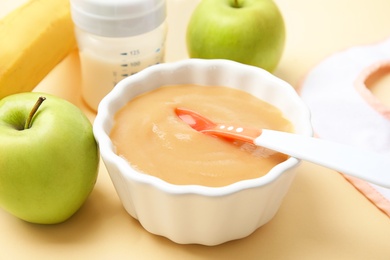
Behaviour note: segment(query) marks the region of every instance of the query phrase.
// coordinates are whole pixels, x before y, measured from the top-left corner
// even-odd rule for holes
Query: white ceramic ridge
[[[244,90],[277,107],[282,111],[285,117],[291,121],[295,128],[295,132],[303,135],[312,136],[313,132],[310,122],[310,113],[291,85],[262,69],[226,60],[211,60],[189,59],[177,62],[155,65],[121,81],[100,103],[97,116],[94,122],[94,133],[100,147],[100,152],[118,194],[127,212],[139,221],[144,228],[152,233],[166,237],[175,242],[184,244],[193,243],[208,245],[215,245],[248,236],[258,228],[268,222],[276,213],[295,175],[295,169],[301,160],[291,158],[279,164],[263,177],[249,180],[245,180],[223,187],[208,187],[196,185],[174,185],[152,176],[138,172],[131,167],[128,162],[115,154],[115,149],[109,137],[110,132],[113,125],[113,115],[131,99],[140,94],[165,85],[189,84],[225,86]]]

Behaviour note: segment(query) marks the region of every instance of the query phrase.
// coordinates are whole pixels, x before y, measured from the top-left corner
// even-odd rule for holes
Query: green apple
[[[47,94],[30,92],[11,95],[0,100],[0,207],[19,218],[29,222],[43,224],[53,224],[63,222],[72,216],[83,204],[91,192],[96,182],[100,157],[98,147],[92,132],[92,125],[80,109],[66,100]],[[40,98],[43,94],[44,98]]]
[[[188,53],[191,58],[216,59],[227,59],[259,67],[272,72],[276,67],[282,55],[285,43],[285,27],[283,18],[278,8],[272,0],[202,0],[195,9],[188,24],[186,37]]]

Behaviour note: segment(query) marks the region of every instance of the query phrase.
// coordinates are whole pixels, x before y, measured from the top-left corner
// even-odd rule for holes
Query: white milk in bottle
[[[164,61],[164,55],[166,32],[166,7],[165,0],[71,0],[71,8],[72,18],[75,24],[75,30],[79,51],[81,67],[82,85],[82,95],[84,100],[92,109],[96,110],[102,98],[111,91],[114,86],[122,79],[138,72],[147,67]]]

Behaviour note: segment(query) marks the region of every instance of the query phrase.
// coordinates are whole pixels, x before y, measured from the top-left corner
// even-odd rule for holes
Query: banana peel
[[[39,82],[63,59],[76,48],[76,40],[74,34],[74,27],[70,13],[70,4],[68,0],[30,0],[0,20],[0,99],[11,94],[29,91],[32,91]]]

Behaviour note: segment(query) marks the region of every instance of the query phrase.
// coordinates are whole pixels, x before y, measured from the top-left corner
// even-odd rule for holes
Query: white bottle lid
[[[108,37],[127,37],[142,34],[151,31],[161,25],[164,21],[166,17],[166,7],[165,0],[71,0],[71,13],[73,21],[80,29],[96,35]]]

